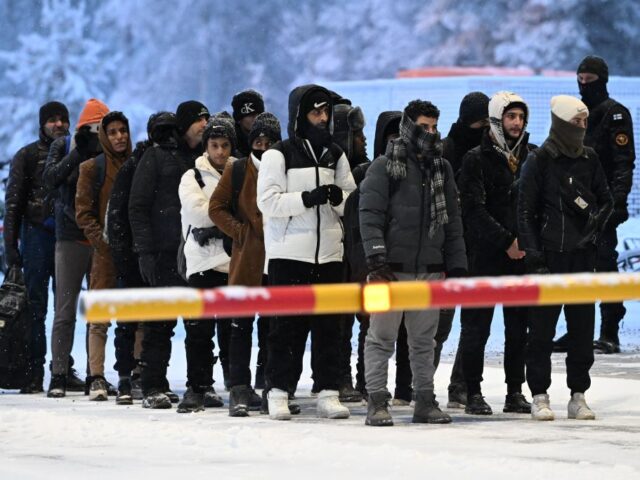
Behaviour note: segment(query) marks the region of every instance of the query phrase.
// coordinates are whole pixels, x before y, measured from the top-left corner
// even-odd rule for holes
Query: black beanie
[[[179,133],[182,135],[187,131],[192,124],[202,117],[209,119],[210,113],[205,105],[197,101],[192,100],[181,103],[178,107],[176,113],[177,125]]]
[[[317,108],[319,108],[325,105],[329,108],[330,112],[332,107],[331,98],[327,91],[323,89],[316,89],[307,93],[302,100],[300,107],[300,113],[303,118],[311,111]]]
[[[69,123],[69,113],[67,107],[63,103],[56,101],[52,101],[41,105],[39,112],[39,124],[42,128],[47,121],[47,120],[59,114],[63,121]]]
[[[227,112],[221,112],[211,117],[208,122],[203,133],[202,140],[203,150],[206,151],[209,138],[216,138],[221,137],[226,138],[230,141],[232,150],[235,150],[237,143],[237,139],[235,129],[232,118]]]
[[[236,122],[249,115],[255,115],[265,112],[265,107],[263,98],[260,93],[252,89],[250,89],[238,93],[232,98],[233,118]]]
[[[488,119],[489,116],[488,107],[490,99],[487,95],[479,91],[475,91],[468,94],[464,97],[460,105],[459,114],[459,122],[466,127],[480,120]]]
[[[608,82],[609,73],[607,64],[604,59],[598,56],[590,56],[585,57],[578,66],[577,73],[590,73],[595,74],[606,83]]]
[[[248,136],[248,143],[250,147],[255,139],[261,136],[267,136],[273,143],[281,141],[281,126],[276,116],[268,112],[264,112],[257,116]]]

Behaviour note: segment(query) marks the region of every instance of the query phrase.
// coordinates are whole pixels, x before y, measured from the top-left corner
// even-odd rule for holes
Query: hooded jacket
[[[184,252],[187,268],[186,273],[187,277],[196,273],[213,270],[225,273],[229,272],[229,258],[224,249],[222,239],[212,239],[206,246],[200,246],[192,233],[193,228],[206,228],[213,227],[214,223],[209,216],[209,201],[222,175],[211,165],[206,152],[195,160],[195,168],[199,170],[204,186],[201,188],[196,179],[194,169],[190,169],[182,176],[178,191],[181,204],[180,216],[181,215],[182,234],[185,239]],[[231,156],[228,162],[236,161]]]
[[[289,118],[288,129],[289,139],[279,142],[263,154],[257,185],[257,204],[263,214],[266,256],[270,259],[288,259],[311,263],[341,262],[343,258],[343,229],[340,217],[343,213],[344,201],[355,186],[346,156],[336,144],[324,149],[318,159],[309,141],[301,137],[299,128],[301,115],[300,106],[304,97],[319,88],[330,96],[329,91],[317,85],[306,85],[294,89],[289,96]],[[334,184],[343,190],[343,200],[337,207],[328,203],[307,209],[302,200],[302,193],[328,184]]]
[[[385,153],[386,149],[386,137],[390,128],[393,123],[397,123],[395,130],[397,132],[402,113],[401,111],[385,111],[380,114],[377,119],[375,132],[373,157],[374,159]]]
[[[17,248],[21,225],[25,221],[35,225],[42,226],[49,220],[53,220],[53,202],[48,187],[44,184],[43,173],[50,146],[53,141],[40,129],[39,140],[20,149],[16,154],[11,164],[5,195],[4,242],[10,247]]]

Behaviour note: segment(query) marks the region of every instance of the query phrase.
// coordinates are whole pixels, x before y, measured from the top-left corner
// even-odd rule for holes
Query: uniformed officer
[[[598,242],[596,270],[600,272],[618,271],[617,262],[617,237],[616,228],[629,218],[627,198],[631,189],[634,166],[635,155],[632,120],[631,114],[627,108],[609,96],[607,89],[608,75],[608,67],[604,59],[596,56],[586,56],[579,65],[577,71],[579,90],[583,101],[589,109],[589,120],[584,144],[593,148],[597,152],[606,175],[609,187],[614,199],[614,210]],[[601,326],[600,337],[593,345],[604,353],[616,353],[620,351],[618,332],[619,323],[624,317],[626,310],[622,303],[601,303]],[[560,338],[557,343],[562,343]]]

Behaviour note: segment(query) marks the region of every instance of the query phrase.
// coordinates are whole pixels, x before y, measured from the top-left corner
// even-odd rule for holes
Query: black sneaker
[[[142,385],[140,374],[134,374],[131,378],[131,394],[133,400],[143,400]]]
[[[165,396],[169,399],[170,403],[175,404],[179,402],[180,401],[179,396],[179,395],[169,389],[166,389],[168,390],[164,392]]]
[[[224,402],[222,398],[218,395],[213,386],[209,386],[204,389],[204,400],[203,400],[205,408],[218,408],[224,406]]]
[[[94,376],[90,387],[89,398],[90,401],[106,401],[108,394],[108,389],[106,380],[101,376]]]
[[[451,418],[448,414],[441,411],[432,391],[415,391],[415,403],[414,414],[412,419],[412,423],[445,424],[451,423]]]
[[[165,393],[156,390],[151,392],[143,398],[142,405],[143,408],[158,409],[171,409],[171,402]]]
[[[229,416],[234,417],[247,417],[249,414],[249,405],[251,397],[255,392],[249,386],[243,385],[239,385],[231,388],[229,399]]]
[[[35,394],[44,392],[43,385],[43,376],[38,374],[33,376],[29,383],[19,390],[19,394]]]
[[[255,390],[249,387],[250,389],[250,394],[248,407],[249,411],[260,411],[262,403],[262,399],[260,395],[257,394]]]
[[[118,393],[116,399],[116,405],[133,405],[132,388],[131,380],[128,378],[124,378],[119,381],[118,386]]]
[[[362,393],[353,387],[350,377],[343,385],[339,387],[339,401],[347,403],[358,403],[362,401]]]
[[[593,342],[593,347],[596,353],[609,354],[613,354],[621,352],[619,341],[617,338],[607,338],[603,336]]]
[[[374,426],[393,426],[393,419],[389,413],[389,404],[390,394],[384,390],[380,392],[369,393],[368,398],[368,404],[367,415],[365,421],[365,425]]]
[[[465,408],[465,413],[473,415],[492,415],[492,410],[490,406],[485,402],[484,398],[481,393],[470,395],[467,399],[467,404]]]
[[[531,404],[528,402],[523,394],[519,392],[515,393],[507,394],[505,398],[505,402],[503,410],[504,413],[516,413],[531,414]]]
[[[107,381],[106,380],[107,390],[108,396],[117,396],[118,392],[118,390],[114,385]]]
[[[85,388],[85,381],[80,378],[77,371],[73,367],[69,367],[67,375],[67,391],[74,392],[84,392]]]
[[[205,407],[204,402],[204,393],[199,392],[195,392],[190,386],[184,393],[182,401],[178,404],[177,409],[177,413],[187,413],[203,411]]]
[[[52,398],[61,398],[66,396],[66,383],[67,379],[66,375],[62,374],[52,374],[47,395],[47,397]]]
[[[448,391],[448,399],[447,408],[454,409],[464,409],[467,403],[467,396],[466,391],[457,388]]]

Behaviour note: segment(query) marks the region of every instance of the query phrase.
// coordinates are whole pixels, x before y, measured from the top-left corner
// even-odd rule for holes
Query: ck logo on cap
[[[255,112],[255,108],[253,108],[253,104],[251,103],[245,103],[243,107],[241,109],[241,114],[246,115],[250,114],[254,112]]]

